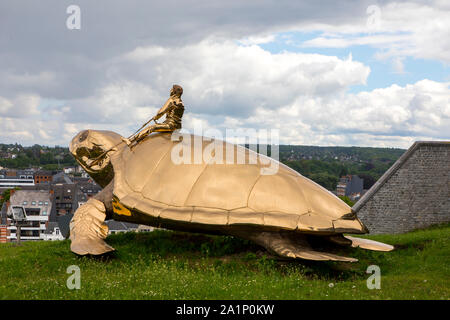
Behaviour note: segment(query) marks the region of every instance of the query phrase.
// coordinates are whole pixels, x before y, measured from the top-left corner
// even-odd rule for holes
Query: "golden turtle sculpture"
[[[111,131],[84,130],[75,136],[70,145],[70,151],[83,168],[104,189],[76,211],[70,225],[71,250],[78,255],[99,255],[115,250],[103,241],[109,231],[103,220],[111,219],[188,232],[231,235],[252,241],[264,247],[270,252],[286,258],[298,258],[312,260],[358,261],[355,259],[313,249],[310,242],[317,238],[324,239],[335,244],[389,252],[393,246],[369,240],[347,236],[343,234],[361,234],[369,232],[350,207],[330,192],[286,166],[270,158],[262,156],[242,146],[191,135],[181,135],[175,139],[172,133],[154,133],[133,148],[120,143],[123,137]],[[198,157],[199,151],[201,155],[208,154],[215,156],[222,152],[232,156],[221,163],[205,156]],[[279,169],[272,174],[263,174],[268,167]],[[236,159],[252,158],[257,160],[240,163]],[[189,161],[177,161],[180,155]]]

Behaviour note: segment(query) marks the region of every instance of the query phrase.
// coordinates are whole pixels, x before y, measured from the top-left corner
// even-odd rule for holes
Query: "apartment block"
[[[17,190],[11,195],[9,203],[8,210],[7,228],[9,232],[7,238],[9,241],[13,241],[17,239],[17,222],[12,219],[12,212],[14,208],[19,207],[23,208],[26,215],[26,220],[21,223],[21,240],[27,241],[28,240],[40,240],[44,239],[44,233],[47,228],[47,225],[52,207],[51,196],[51,192],[44,190]]]

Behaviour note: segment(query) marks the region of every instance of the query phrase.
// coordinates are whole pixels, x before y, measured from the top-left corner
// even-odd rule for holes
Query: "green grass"
[[[446,299],[450,299],[450,224],[400,235],[388,235],[365,237],[396,245],[396,250],[392,252],[376,252],[359,249],[342,249],[340,253],[358,258],[360,262],[352,263],[298,261],[279,261],[270,256],[261,248],[246,241],[229,237],[210,236],[164,231],[157,231],[150,233],[130,233],[111,236],[106,240],[118,250],[110,259],[79,258],[69,251],[70,241],[48,242],[27,242],[20,246],[9,243],[0,245],[0,299]],[[81,271],[81,290],[70,290],[65,286],[68,275],[65,270],[71,265],[78,265]],[[366,273],[367,266],[377,264],[381,270],[381,290],[368,290],[366,280],[370,275]]]

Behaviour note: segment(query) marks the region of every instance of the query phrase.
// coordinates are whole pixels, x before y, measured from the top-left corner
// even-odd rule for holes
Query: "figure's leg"
[[[170,124],[166,123],[159,123],[151,126],[146,130],[142,132],[138,135],[138,141],[142,140],[143,139],[153,132],[170,131],[172,131],[172,127]]]
[[[131,145],[138,142],[142,139],[144,139],[141,137],[145,137],[152,128],[155,124],[144,129],[135,136],[129,139],[124,137],[121,138],[123,142],[125,142],[126,143],[128,147],[132,147]]]
[[[154,131],[154,127],[158,125],[159,124],[155,124],[150,126],[149,126],[144,129],[135,136],[134,137],[130,139],[122,137],[122,141],[126,143],[129,147],[134,143],[137,144],[140,140],[144,139],[147,135]]]
[[[138,144],[138,143],[144,139],[150,134],[153,132],[166,132],[173,131],[172,127],[170,124],[164,123],[159,123],[151,126],[147,128],[139,133],[134,141],[133,140],[134,144],[130,146],[132,148]]]
[[[86,203],[77,209],[70,223],[71,251],[79,255],[85,255],[89,254],[94,255],[99,255],[116,250],[107,244],[104,240],[107,236],[108,232],[108,228],[104,222],[107,214],[112,208],[112,194],[113,182],[112,182],[94,198],[89,199]]]

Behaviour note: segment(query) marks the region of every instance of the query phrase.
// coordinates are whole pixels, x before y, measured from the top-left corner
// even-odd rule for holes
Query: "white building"
[[[32,170],[9,170],[11,171],[4,170],[0,170],[0,189],[5,190],[10,188],[30,186],[35,186],[34,174]]]
[[[52,206],[50,191],[42,190],[37,191],[33,190],[16,190],[11,196],[7,214],[8,216],[8,230],[11,232],[8,238],[11,242],[17,239],[17,227],[15,222],[12,218],[12,211],[14,207],[21,207],[25,210],[26,220],[21,225],[21,240],[44,240],[44,233],[47,227]]]
[[[67,174],[71,174],[75,172],[75,167],[67,167],[63,169],[64,173]]]
[[[58,240],[63,240],[65,239],[63,235],[62,235],[57,222],[49,222],[46,231],[42,234],[41,235],[43,236],[43,240],[47,240],[51,241]]]

